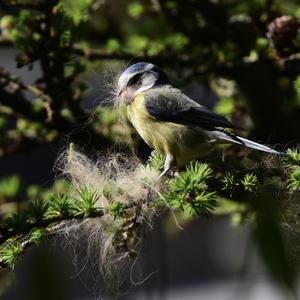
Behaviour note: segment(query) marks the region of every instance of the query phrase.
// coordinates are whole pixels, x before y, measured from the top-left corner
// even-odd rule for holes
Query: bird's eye
[[[141,74],[139,73],[135,75],[128,81],[128,82],[127,86],[131,86],[137,83],[141,77]]]

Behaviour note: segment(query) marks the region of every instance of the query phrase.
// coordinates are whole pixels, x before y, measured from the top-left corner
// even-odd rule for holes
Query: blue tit
[[[281,153],[266,146],[238,136],[225,130],[228,129],[240,129],[224,117],[210,110],[191,99],[180,90],[171,86],[165,73],[153,64],[145,62],[139,62],[126,69],[120,76],[118,82],[118,101],[127,106],[127,110],[128,118],[144,141],[151,147],[165,155],[164,169],[161,176],[167,174],[173,166],[181,167],[193,159],[205,156],[211,152],[216,145],[223,144],[234,143],[258,150],[277,155]]]

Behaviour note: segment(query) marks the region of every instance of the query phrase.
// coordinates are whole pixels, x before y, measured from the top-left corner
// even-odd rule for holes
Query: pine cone
[[[275,19],[275,20],[268,25],[268,29],[267,36],[272,46],[277,52],[278,56],[283,57],[293,53],[296,47],[297,32],[299,28],[299,23],[294,17],[285,15]]]

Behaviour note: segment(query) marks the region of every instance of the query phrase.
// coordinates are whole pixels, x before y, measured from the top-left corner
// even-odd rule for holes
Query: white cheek
[[[141,87],[135,92],[135,95],[137,95],[142,92],[151,88],[154,86],[156,80],[156,76],[153,74],[149,74],[147,77],[143,78]]]
[[[140,93],[153,87],[153,83],[146,85],[144,85],[134,92],[134,96],[136,96]]]

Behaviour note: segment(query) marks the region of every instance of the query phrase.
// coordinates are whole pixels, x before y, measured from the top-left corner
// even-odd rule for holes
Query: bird
[[[174,87],[170,84],[166,73],[157,66],[149,62],[139,62],[130,66],[119,76],[117,84],[117,100],[122,106],[126,106],[127,110],[127,117],[143,140],[152,148],[165,155],[165,160],[161,177],[169,173],[173,167],[180,168],[192,160],[204,157],[210,153],[218,144],[238,144],[250,148],[276,155],[283,154],[269,147],[239,136],[233,133],[228,131],[228,129],[241,129],[223,116],[216,113],[201,105],[190,98],[179,89]]]

